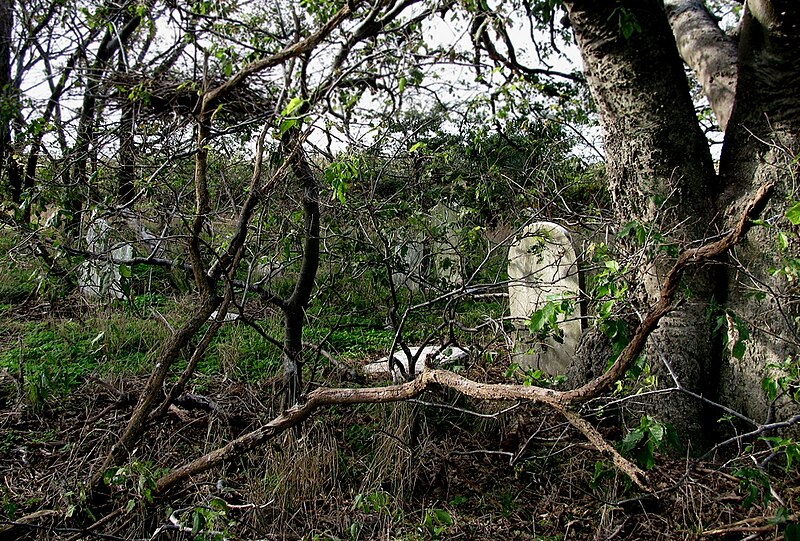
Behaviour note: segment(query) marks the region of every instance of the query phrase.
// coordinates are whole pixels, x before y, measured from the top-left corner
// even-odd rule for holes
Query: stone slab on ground
[[[449,346],[443,350],[434,360],[435,363],[442,366],[449,365],[468,358],[469,354],[468,350],[455,346]],[[367,364],[363,367],[364,374],[368,377],[379,377],[390,376],[389,365],[389,357],[387,356],[375,362]],[[415,373],[419,375],[424,369],[426,357],[435,355],[441,346],[425,346],[422,350],[415,365]],[[402,365],[408,374],[409,360],[404,352],[401,350],[396,352],[393,355],[396,364]],[[412,356],[416,356],[421,347],[409,347]],[[396,375],[400,376],[399,368],[395,368]]]

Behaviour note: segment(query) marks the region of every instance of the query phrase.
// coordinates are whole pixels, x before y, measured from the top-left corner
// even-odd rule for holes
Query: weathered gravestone
[[[463,282],[463,274],[461,266],[461,258],[459,253],[460,235],[460,230],[458,222],[458,211],[442,203],[438,203],[430,212],[433,229],[432,255],[434,267],[434,276],[442,285],[451,287],[460,286]]]
[[[441,202],[428,211],[429,218],[425,231],[412,232],[407,230],[399,232],[398,236],[405,233],[407,237],[400,239],[400,243],[393,247],[396,265],[392,277],[396,286],[407,287],[416,292],[422,286],[433,283],[446,287],[457,287],[463,283],[463,274],[459,246],[461,238],[457,211]]]
[[[78,276],[78,285],[83,296],[91,298],[96,297],[123,298],[124,294],[121,284],[122,277],[120,273],[119,266],[114,260],[128,260],[132,258],[133,252],[132,245],[125,243],[119,243],[111,246],[111,238],[112,228],[107,221],[101,218],[95,218],[88,226],[86,235],[87,251],[99,256],[95,259],[87,260],[80,265]]]
[[[395,271],[392,275],[392,279],[396,287],[407,287],[413,291],[417,291],[421,283],[425,281],[429,272],[429,267],[425,244],[421,238],[418,237],[410,240],[404,240],[393,248],[395,256]]]
[[[510,247],[508,259],[509,293],[510,313],[515,325],[515,340],[513,361],[523,369],[541,370],[548,375],[565,374],[574,357],[581,335],[580,307],[578,299],[580,289],[576,256],[567,230],[556,224],[548,222],[536,222],[526,227],[517,242]],[[531,333],[529,325],[533,314],[538,322],[544,321],[537,333]],[[555,316],[556,330],[546,322],[549,315]]]

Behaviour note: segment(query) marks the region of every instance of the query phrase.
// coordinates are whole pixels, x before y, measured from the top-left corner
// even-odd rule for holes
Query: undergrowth
[[[125,538],[158,538],[158,529],[181,528],[192,539],[396,540],[433,541],[448,539],[697,539],[747,534],[798,539],[800,447],[793,440],[764,437],[737,453],[726,449],[707,461],[693,462],[675,450],[678,435],[655,418],[641,417],[626,431],[606,420],[596,422],[604,437],[649,473],[653,494],[643,493],[563,421],[542,407],[509,403],[481,404],[450,391],[430,391],[411,403],[338,406],[320,410],[297,431],[290,431],[221,469],[194,477],[187,489],[160,502],[152,494],[163,464],[181,464],[220,446],[278,413],[275,406],[282,361],[280,346],[264,336],[281,337],[283,314],[264,310],[254,321],[258,329],[240,320],[223,325],[201,362],[189,392],[208,398],[208,409],[177,407],[150,432],[150,441],[123,464],[106,472],[111,503],[123,511],[109,530]],[[98,466],[114,435],[122,430],[131,405],[120,398],[123,389],[139,392],[163,344],[194,310],[191,297],[144,291],[102,306],[88,306],[84,300],[38,297],[27,268],[0,275],[0,399],[0,470],[11,472],[0,492],[0,519],[12,521],[42,509],[65,509],[67,519],[80,515],[86,504],[82,483]],[[362,363],[384,353],[396,339],[380,308],[347,316],[310,310],[304,339],[329,351],[344,363]],[[507,382],[511,376],[533,385],[555,384],[534,373],[520,374],[506,350],[497,355],[476,355],[460,369],[480,381]],[[441,333],[467,344],[489,317],[503,315],[501,302],[458,301],[449,308],[463,323]],[[403,329],[403,338],[413,341],[431,330],[443,314],[424,310]],[[309,359],[305,369],[325,385],[324,357]],[[39,539],[56,539],[68,534],[61,523],[38,531]],[[796,378],[775,381],[775,393],[797,390]],[[188,360],[185,354],[175,365],[179,372]],[[12,265],[8,253],[0,259],[7,269]],[[354,305],[369,304],[360,297]]]

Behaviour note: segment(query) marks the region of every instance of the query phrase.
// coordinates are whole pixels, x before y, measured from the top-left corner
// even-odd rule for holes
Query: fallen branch
[[[314,390],[296,404],[265,425],[239,437],[220,448],[210,452],[172,471],[157,481],[154,494],[162,494],[173,486],[187,478],[215,467],[224,461],[255,447],[305,420],[317,409],[324,406],[369,403],[383,403],[396,402],[416,397],[429,386],[431,372],[426,372],[420,377],[405,384],[386,387],[375,387],[356,389],[341,389],[321,388]]]
[[[598,451],[605,455],[610,456],[614,465],[621,471],[629,476],[634,483],[641,489],[650,492],[646,484],[647,480],[646,473],[625,458],[611,445],[606,440],[592,425],[580,416],[577,412],[564,408],[557,408],[560,413],[577,429],[586,437],[588,441],[594,445]]]
[[[701,536],[723,535],[727,536],[739,533],[764,533],[776,530],[782,522],[777,521],[778,517],[766,516],[759,516],[746,519],[735,522],[725,527],[706,530],[701,533]],[[795,523],[798,519],[798,515],[793,514],[785,518],[785,523]]]
[[[658,300],[636,329],[628,346],[623,350],[610,370],[592,381],[574,390],[560,391],[533,386],[479,383],[445,370],[427,369],[413,381],[400,385],[354,389],[317,388],[297,404],[263,426],[230,442],[226,445],[174,470],[157,481],[155,493],[162,494],[179,482],[215,467],[223,462],[259,445],[307,419],[317,409],[324,406],[366,403],[391,403],[414,398],[434,384],[451,389],[480,400],[526,400],[547,404],[559,412],[603,453],[610,454],[616,467],[630,476],[639,487],[646,490],[644,472],[617,453],[591,425],[568,407],[598,396],[624,375],[633,361],[643,350],[647,339],[663,316],[670,312],[682,276],[689,267],[720,256],[738,242],[750,228],[751,222],[763,209],[774,185],[770,183],[761,187],[746,207],[736,227],[720,240],[681,253],[672,269],[668,272]]]
[[[548,404],[561,413],[603,453],[611,456],[614,464],[631,477],[640,488],[646,490],[643,472],[616,452],[593,427],[576,413],[569,410],[555,397],[560,393],[547,389],[530,386],[479,383],[445,370],[427,369],[413,381],[400,385],[354,389],[319,388],[308,394],[305,399],[265,425],[169,473],[157,481],[155,493],[160,494],[187,478],[218,466],[223,462],[259,445],[307,419],[317,409],[325,406],[370,403],[389,403],[411,399],[435,385],[455,390],[465,395],[482,400],[506,400],[517,398]]]

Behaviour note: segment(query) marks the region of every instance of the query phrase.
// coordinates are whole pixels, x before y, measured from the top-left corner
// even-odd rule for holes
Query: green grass
[[[46,322],[27,323],[23,325],[18,345],[7,350],[0,354],[0,368],[4,368],[13,373],[23,373],[31,402],[35,406],[41,406],[51,396],[64,396],[77,386],[86,376],[97,368],[101,356],[96,343],[92,343],[91,331],[69,320],[61,324]]]
[[[272,344],[255,330],[244,325],[236,324],[225,324],[218,333],[204,360],[200,364],[199,369],[201,373],[209,374],[223,372],[236,379],[242,379],[248,381],[258,381],[275,374],[280,368],[282,361],[280,352],[276,346]],[[274,336],[275,326],[271,321],[261,323],[267,333]]]
[[[176,329],[192,310],[186,296],[173,297],[169,277],[165,272],[136,266],[133,270],[134,291],[156,283],[156,291],[135,295],[131,301],[113,302],[80,322],[47,318],[43,321],[22,323],[3,316],[6,312],[35,293],[37,285],[33,276],[37,262],[23,259],[12,250],[19,243],[16,235],[8,229],[0,229],[0,332],[6,338],[0,352],[0,367],[16,374],[22,371],[32,402],[40,405],[50,397],[62,396],[74,389],[91,374],[143,375],[150,372],[161,345],[170,337],[170,330],[153,314],[156,310]],[[342,360],[360,360],[387,353],[394,338],[394,331],[386,328],[386,309],[381,300],[385,293],[382,288],[355,281],[338,284],[345,295],[338,299],[340,305],[324,303],[310,307],[303,340],[323,347]],[[282,351],[253,329],[241,324],[225,324],[197,368],[200,377],[222,374],[232,378],[247,381],[259,381],[279,375],[282,369]],[[441,320],[441,306],[411,315],[404,329],[404,339],[413,344],[425,339]],[[480,322],[488,305],[466,301],[457,307],[460,318],[471,324]],[[259,322],[267,333],[279,342],[283,341],[283,317],[278,313],[269,319]],[[188,360],[187,354],[176,362],[175,373],[179,372]],[[202,329],[193,342],[200,340]]]
[[[18,239],[13,232],[5,228],[0,228],[0,305],[9,305],[18,303],[23,301],[32,295],[36,289],[36,282],[32,275],[35,269],[35,265],[24,258],[22,254],[14,253],[14,249],[17,245]]]
[[[97,316],[81,322],[71,320],[51,320],[19,323],[3,322],[7,332],[17,337],[16,342],[12,341],[7,348],[0,352],[0,369],[4,368],[13,374],[22,373],[31,404],[40,408],[49,398],[65,396],[80,385],[90,374],[141,374],[149,372],[158,347],[169,331],[158,321],[133,317],[129,314],[107,311]]]
[[[390,347],[394,334],[392,330],[370,326],[370,322],[347,322],[332,330],[328,327],[313,327],[306,330],[305,335],[308,342],[317,343],[326,339],[323,347],[340,356],[352,358],[356,358],[385,351]]]

